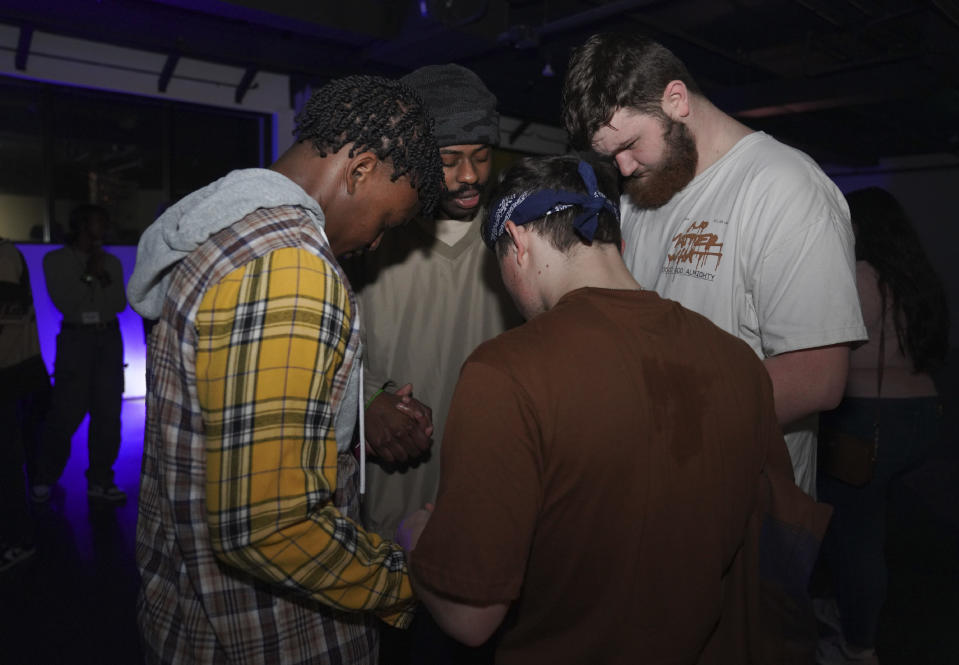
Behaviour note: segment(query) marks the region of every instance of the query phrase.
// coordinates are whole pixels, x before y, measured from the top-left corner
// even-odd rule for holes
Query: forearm
[[[835,408],[841,400],[844,391],[849,361],[849,346],[844,344],[785,353],[767,358],[763,361],[773,384],[775,408],[780,425],[787,425],[810,414]]]
[[[403,550],[363,530],[334,505],[334,495],[347,490],[339,485],[333,385],[344,362],[352,321],[348,294],[330,267],[320,259],[302,251],[281,250],[235,271],[205,294],[197,314],[197,393],[206,430],[206,501],[212,547],[221,560],[253,576],[296,591],[331,606],[346,610],[394,609],[410,602],[412,595]]]
[[[244,508],[208,513],[212,545],[219,560],[257,578],[296,592],[332,607],[347,611],[370,610],[395,611],[411,604],[412,594],[404,552],[394,544],[367,533],[357,524],[343,515],[328,497],[320,510],[311,510],[304,496],[301,501],[277,502],[276,506],[251,506],[249,512],[257,519],[245,521],[224,519],[224,515],[244,514]]]
[[[226,419],[219,419],[215,410],[207,410],[207,511],[212,546],[219,559],[257,578],[294,590],[336,608],[346,610],[370,610],[395,608],[411,599],[405,555],[398,546],[364,530],[332,503],[339,484],[336,440],[332,430],[317,430],[315,439],[306,439],[301,434],[309,429],[307,414],[294,407],[295,400],[258,400],[257,413],[247,431],[230,435],[222,423],[236,420],[231,408],[225,409]]]

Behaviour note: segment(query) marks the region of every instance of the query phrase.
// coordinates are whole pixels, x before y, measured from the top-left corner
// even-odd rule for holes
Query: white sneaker
[[[5,571],[32,558],[36,553],[36,549],[34,545],[30,544],[21,544],[6,547],[0,550],[0,572]]]
[[[820,665],[879,665],[878,657],[874,648],[863,649],[849,646],[841,635],[822,638],[818,641],[815,656],[815,664]]]
[[[834,597],[812,598],[812,605],[815,616],[819,622],[830,629],[832,633],[841,634],[842,629],[840,617],[837,603]]]
[[[121,490],[114,484],[108,486],[104,486],[93,483],[89,483],[87,492],[88,498],[112,503],[121,504],[126,502],[127,494]]]

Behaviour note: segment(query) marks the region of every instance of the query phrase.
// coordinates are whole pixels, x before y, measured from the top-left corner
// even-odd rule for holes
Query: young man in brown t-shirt
[[[700,316],[641,287],[622,262],[614,176],[606,168],[565,156],[522,160],[506,174],[483,229],[486,242],[497,253],[502,279],[528,322],[480,346],[467,360],[456,388],[443,443],[440,488],[435,510],[415,512],[399,529],[399,539],[411,552],[411,574],[416,592],[444,630],[467,644],[481,644],[500,628],[497,663],[750,662],[757,659],[758,550],[761,474],[773,471],[791,482],[790,464],[777,422],[769,377],[749,347]]]

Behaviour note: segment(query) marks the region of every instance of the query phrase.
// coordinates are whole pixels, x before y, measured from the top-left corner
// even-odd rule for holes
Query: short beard
[[[633,204],[642,209],[658,209],[667,203],[692,180],[695,174],[698,159],[695,142],[687,127],[682,123],[666,118],[665,123],[664,138],[666,145],[664,157],[658,166],[647,171],[643,177],[628,177],[624,183],[624,189]]]

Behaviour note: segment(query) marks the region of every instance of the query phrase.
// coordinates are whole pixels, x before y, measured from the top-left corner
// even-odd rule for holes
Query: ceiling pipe
[[[423,42],[432,39],[446,30],[461,28],[481,20],[487,14],[489,7],[489,0],[483,0],[477,10],[468,16],[453,23],[447,23],[439,19],[434,19],[434,13],[430,12],[429,7],[436,2],[428,2],[421,0],[416,13],[417,20],[409,21],[399,35],[395,38],[363,50],[359,59],[363,63],[388,58],[393,53],[410,49]]]
[[[512,26],[499,34],[498,41],[512,44],[520,48],[526,48],[538,45],[541,38],[566,31],[584,27],[592,23],[596,23],[619,14],[634,10],[640,7],[655,4],[659,0],[620,0],[553,21],[545,23],[537,28],[520,25]]]
[[[20,28],[15,58],[15,68],[19,71],[25,71],[30,50],[34,29],[32,25],[24,25]]]
[[[442,19],[438,19],[445,27],[454,29],[464,27],[480,20],[487,14],[489,7],[489,0],[483,0],[477,10],[471,14],[455,22],[449,23]],[[420,0],[420,13],[423,18],[435,17],[437,13],[430,11],[430,7],[439,4],[439,0],[434,0],[432,3],[427,0]],[[448,8],[453,6],[452,0],[448,0],[446,4]],[[424,13],[424,7],[427,11]]]
[[[958,11],[952,7],[952,3],[948,3],[943,0],[933,0],[932,4],[942,15],[945,18],[956,27],[959,28],[959,11]]]
[[[172,53],[168,55],[158,80],[158,92],[165,93],[172,78],[174,72],[179,60],[179,55],[175,53]]]
[[[602,6],[547,23],[542,26],[536,31],[539,36],[546,36],[569,30],[583,27],[640,7],[656,4],[659,0],[620,0],[622,1],[609,3]]]
[[[252,65],[247,67],[235,91],[234,98],[236,104],[241,104],[245,96],[251,87],[256,75],[259,71],[257,66]]]

